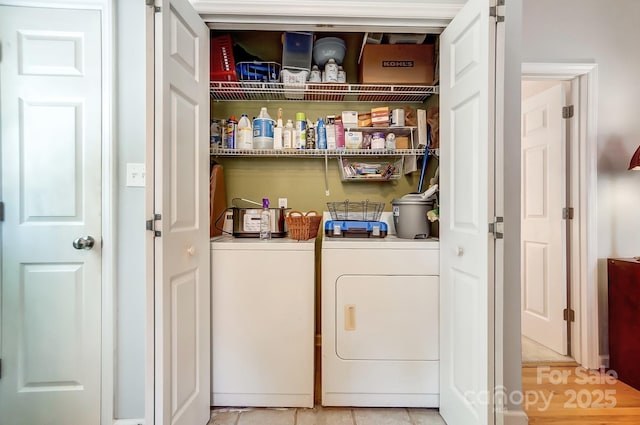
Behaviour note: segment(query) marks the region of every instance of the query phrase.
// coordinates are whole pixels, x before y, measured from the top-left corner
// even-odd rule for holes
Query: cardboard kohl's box
[[[360,82],[364,84],[419,84],[432,85],[434,78],[434,45],[430,44],[365,44],[359,68],[360,76]]]

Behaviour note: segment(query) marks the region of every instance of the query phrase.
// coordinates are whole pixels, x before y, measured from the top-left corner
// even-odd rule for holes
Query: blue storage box
[[[265,62],[255,61],[253,62],[239,62],[236,66],[236,73],[239,80],[246,81],[279,82],[280,74],[280,64],[273,62]]]

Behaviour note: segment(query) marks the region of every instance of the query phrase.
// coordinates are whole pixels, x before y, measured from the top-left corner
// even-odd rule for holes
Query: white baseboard
[[[609,359],[610,361],[609,355],[600,355],[599,357],[599,361],[600,367],[605,368],[609,368]]]
[[[114,420],[113,425],[144,425],[145,422],[144,419],[116,419],[118,420]]]
[[[501,414],[503,414],[503,425],[528,425],[528,417],[522,409],[518,411],[505,411]]]

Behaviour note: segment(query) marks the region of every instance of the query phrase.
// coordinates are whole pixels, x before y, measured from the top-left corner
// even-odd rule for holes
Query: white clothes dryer
[[[383,239],[357,239],[324,237],[322,245],[321,315],[322,333],[322,405],[327,406],[414,407],[439,407],[439,242],[434,239],[414,240],[402,239],[390,235]]]

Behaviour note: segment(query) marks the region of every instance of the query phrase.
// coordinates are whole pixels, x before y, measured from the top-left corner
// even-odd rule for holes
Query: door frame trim
[[[114,4],[114,0],[87,0],[86,7],[93,5],[101,11],[102,33],[102,170],[102,227],[103,231],[102,286],[102,374],[101,421],[103,425],[112,424],[115,420],[115,378],[116,368],[114,352],[116,348],[115,344],[117,296],[115,281],[116,271],[116,262],[114,250],[117,226],[115,222],[117,215],[116,191],[117,187],[113,179],[117,174],[117,158],[115,150],[114,136],[116,132],[114,116],[115,85],[115,25],[116,27]]]
[[[576,165],[571,169],[572,189],[572,204],[577,209],[572,228],[572,243],[575,248],[571,266],[573,278],[572,287],[575,302],[576,320],[573,325],[573,337],[571,342],[574,349],[573,354],[576,361],[587,368],[594,369],[601,367],[599,355],[599,343],[597,265],[597,223],[596,219],[597,181],[597,79],[598,65],[594,63],[522,63],[522,79],[577,81],[578,93],[572,90],[572,99],[577,99],[577,118],[572,124],[572,130],[577,142],[577,150],[572,145],[572,163]]]

